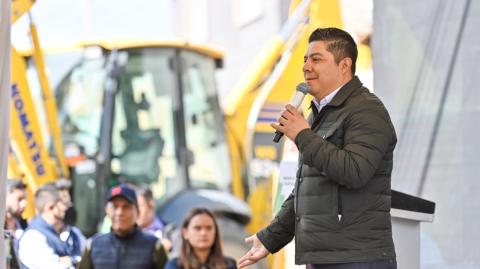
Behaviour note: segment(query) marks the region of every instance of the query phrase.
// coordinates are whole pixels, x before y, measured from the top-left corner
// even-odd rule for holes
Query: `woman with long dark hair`
[[[214,216],[207,208],[193,208],[186,216],[183,222],[181,231],[182,239],[179,257],[169,260],[164,269],[236,269],[236,261],[223,255],[218,225]]]

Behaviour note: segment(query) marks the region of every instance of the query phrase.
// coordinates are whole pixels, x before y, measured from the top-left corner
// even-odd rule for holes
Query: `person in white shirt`
[[[63,220],[68,206],[61,200],[57,189],[52,185],[44,185],[35,193],[35,205],[38,215],[30,222],[29,226],[20,239],[19,244],[19,259],[23,266],[32,269],[61,269],[74,268],[71,256],[71,250],[65,242],[60,237],[60,233],[64,225]]]

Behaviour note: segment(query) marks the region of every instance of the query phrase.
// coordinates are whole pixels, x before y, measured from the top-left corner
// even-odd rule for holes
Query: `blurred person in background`
[[[57,269],[74,268],[75,256],[70,247],[60,237],[64,224],[63,220],[69,205],[65,204],[61,199],[58,190],[51,184],[46,184],[37,190],[35,194],[35,207],[38,215],[33,219],[19,241],[19,257],[21,262],[24,267],[32,269]]]
[[[59,178],[61,179],[56,180],[53,184],[58,191],[61,201],[66,205],[68,205],[68,209],[66,210],[64,220],[63,219],[64,224],[62,230],[60,234],[61,239],[68,245],[75,257],[75,261],[77,264],[80,260],[84,249],[86,245],[87,240],[86,238],[78,227],[74,226],[76,219],[76,211],[73,205],[70,193],[70,191],[72,184],[70,180],[63,178]]]
[[[160,239],[148,233],[142,231],[136,223],[138,216],[138,206],[136,193],[132,188],[124,184],[122,184],[112,188],[109,192],[106,208],[106,214],[111,220],[111,232],[104,234],[100,234],[95,236],[87,242],[87,246],[83,254],[79,269],[109,269],[113,268],[120,269],[163,269],[168,257]]]
[[[60,178],[54,182],[53,185],[57,188],[60,198],[65,204],[69,205],[69,207],[65,215],[65,219],[64,220],[65,224],[73,225],[75,223],[76,219],[76,211],[74,207],[73,206],[72,199],[70,193],[70,192],[72,185],[71,181],[67,179],[63,178]]]
[[[18,258],[18,241],[22,235],[27,226],[26,221],[21,217],[26,207],[26,185],[19,180],[13,179],[7,179],[6,204],[6,211],[4,227],[6,234],[5,246],[6,246],[7,269],[13,269],[20,268]]]
[[[179,257],[169,260],[164,269],[202,269],[206,268],[211,269],[236,269],[236,261],[223,255],[219,229],[214,215],[207,208],[193,208],[186,216],[183,222],[181,231],[182,237],[181,247]]]
[[[172,247],[171,241],[166,238],[164,232],[165,228],[165,224],[156,216],[155,211],[155,203],[152,192],[148,187],[140,186],[136,186],[135,189],[137,197],[138,206],[139,212],[137,221],[137,225],[145,231],[150,233],[154,235],[161,240],[164,247],[167,251],[170,251]]]

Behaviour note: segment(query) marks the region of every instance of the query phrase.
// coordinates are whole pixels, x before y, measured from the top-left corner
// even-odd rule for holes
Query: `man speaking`
[[[393,151],[397,141],[395,131],[387,111],[380,100],[366,88],[354,74],[357,55],[357,47],[352,37],[345,31],[335,28],[318,28],[310,35],[308,49],[304,59],[303,73],[314,99],[312,103],[312,112],[306,120],[292,105],[287,105],[277,124],[272,124],[273,128],[284,134],[297,145],[300,155],[295,187],[270,225],[256,234],[246,239],[253,247],[237,262],[240,268],[250,265],[272,253],[279,251],[295,237],[296,251],[295,264],[312,264],[313,269],[365,269],[369,268],[396,269],[396,256],[392,238],[390,208],[391,200],[391,176],[393,160]]]

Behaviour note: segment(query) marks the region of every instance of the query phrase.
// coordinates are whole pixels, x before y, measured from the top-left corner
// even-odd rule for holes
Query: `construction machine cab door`
[[[174,105],[175,74],[172,69],[172,64],[174,60],[174,51],[170,49],[141,48],[128,50],[129,57],[123,73],[117,77],[118,89],[116,96],[111,139],[112,147],[111,151],[112,155],[111,168],[113,174],[117,175],[117,180],[131,182],[136,184],[149,185],[163,194],[172,191],[178,191],[179,187],[168,183],[175,179],[181,183],[182,165],[178,162],[177,149],[181,146],[177,143],[178,132],[177,122],[174,116],[177,110]]]
[[[186,146],[190,153],[191,159],[189,161],[189,178],[193,187],[200,188],[209,188],[218,189],[228,192],[230,188],[232,174],[231,173],[229,154],[224,127],[224,121],[218,101],[214,75],[215,64],[213,59],[200,54],[185,50],[180,52],[180,60],[182,64],[182,86],[183,91],[181,96],[183,104]]]
[[[118,79],[119,90],[117,96],[117,105],[114,118],[114,127],[112,135],[112,154],[118,157],[118,164],[114,156],[112,170],[129,181],[163,186],[162,193],[172,195],[183,189],[193,187],[198,188],[203,187],[228,190],[230,180],[230,171],[227,146],[223,128],[223,121],[219,107],[214,80],[215,63],[211,58],[188,50],[174,49],[143,48],[129,50],[129,59],[124,72]],[[139,172],[143,172],[143,179],[139,176]],[[151,159],[156,163],[147,164]],[[131,143],[138,143],[136,147]],[[139,150],[141,146],[145,150]],[[144,162],[140,166],[139,161]]]
[[[228,152],[223,126],[223,121],[219,107],[214,76],[215,64],[214,59],[192,51],[175,48],[143,48],[128,50],[129,58],[124,71],[118,78],[118,89],[112,136],[112,171],[131,182],[156,186],[159,193],[170,196],[186,188],[210,188],[228,190],[231,175],[230,170]]]

